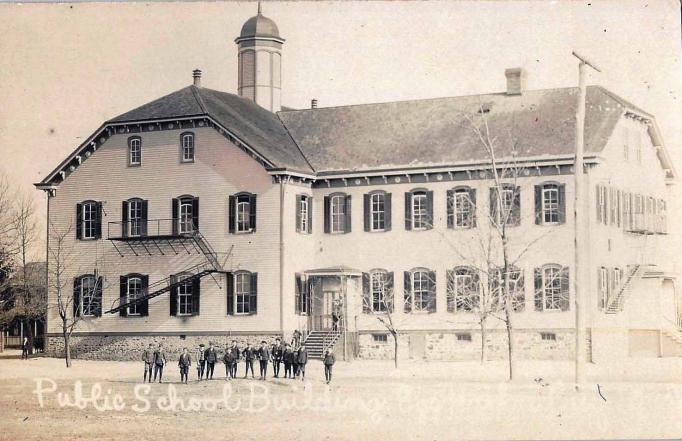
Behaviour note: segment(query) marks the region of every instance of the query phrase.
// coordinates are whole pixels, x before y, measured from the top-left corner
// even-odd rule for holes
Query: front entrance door
[[[338,319],[336,324],[340,326],[341,308],[341,292],[336,290],[326,290],[321,293],[322,295],[315,300],[315,307],[313,313],[313,330],[332,330],[334,323],[333,317],[336,315]]]

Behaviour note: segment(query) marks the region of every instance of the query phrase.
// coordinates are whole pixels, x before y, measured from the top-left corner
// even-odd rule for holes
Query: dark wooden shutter
[[[234,315],[234,277],[233,273],[227,273],[226,276],[227,285],[226,289],[227,293],[227,315]]]
[[[145,299],[142,303],[140,303],[138,307],[138,312],[139,310],[141,316],[149,316],[149,300]],[[141,277],[142,281],[142,295],[147,295],[149,286],[149,275],[145,275]]]
[[[95,238],[99,240],[102,236],[102,203],[100,202],[96,202],[96,207],[95,230]]]
[[[455,271],[453,270],[446,270],[446,284],[447,312],[456,312],[455,303],[455,293],[454,289],[455,289],[454,283]]]
[[[179,220],[179,199],[173,197],[172,202],[172,232],[173,236],[178,234]]]
[[[93,297],[94,302],[94,306],[93,315],[96,317],[101,317],[102,313],[103,293],[103,277],[96,277],[95,283],[96,283],[95,287],[94,298]]]
[[[330,197],[328,196],[324,196],[324,233],[330,233],[331,229],[330,208]]]
[[[616,197],[616,210],[617,226],[619,227],[621,226],[622,210],[622,193],[620,189],[619,189],[615,191]]]
[[[491,221],[494,225],[498,225],[500,223],[497,215],[498,211],[497,189],[494,187],[489,188],[489,210]]]
[[[476,189],[469,189],[468,191],[470,203],[471,203],[471,215],[469,223],[469,226],[475,228],[477,225],[477,212],[476,193]]]
[[[610,223],[610,190],[609,188],[604,186],[604,214],[603,221],[604,225],[609,225]]]
[[[192,315],[200,315],[200,288],[201,284],[200,282],[200,278],[196,278],[192,280]]]
[[[560,306],[561,311],[568,311],[570,307],[569,274],[569,267],[562,267],[560,274],[560,285],[561,289]]]
[[[251,194],[249,197],[249,226],[251,231],[254,232],[256,231],[257,209],[256,200],[257,198],[255,194]]]
[[[558,193],[559,215],[559,223],[564,224],[566,221],[566,203],[565,188],[565,184],[559,184],[558,187]]]
[[[386,274],[385,291],[386,298],[385,302],[389,313],[393,313],[394,307],[394,272],[389,272]]]
[[[405,218],[405,230],[412,230],[412,212],[411,208],[412,202],[412,192],[405,192],[405,204],[404,208]]]
[[[251,273],[250,293],[249,300],[249,314],[257,314],[257,275],[259,274],[255,273]]]
[[[428,271],[429,283],[429,298],[427,304],[427,309],[429,313],[435,313],[437,310],[437,301],[436,278],[436,271]]]
[[[597,223],[601,223],[603,222],[601,214],[600,205],[600,191],[601,187],[600,185],[596,185],[595,201],[596,205],[596,209]]]
[[[404,313],[410,313],[412,310],[411,300],[412,296],[411,277],[411,273],[408,271],[404,271],[404,293],[403,297],[404,303]]]
[[[392,227],[392,205],[391,198],[392,194],[387,192],[384,196],[385,224],[385,231],[390,231]]]
[[[519,226],[521,222],[521,200],[520,187],[514,187],[513,199],[513,203],[511,215],[512,217],[512,226]]]
[[[447,222],[447,228],[452,229],[454,228],[455,218],[454,220],[455,196],[455,191],[451,189],[446,191],[446,204],[447,208],[446,212]]]
[[[229,233],[235,233],[236,217],[236,199],[234,195],[230,195],[228,199],[228,229]]]
[[[147,236],[148,232],[148,201],[146,200],[142,200],[141,203],[141,211],[140,230],[140,234],[143,236]]]
[[[534,268],[534,303],[536,311],[543,311],[543,296],[544,290],[542,280],[542,268]]]
[[[77,239],[82,239],[82,204],[78,203],[77,205],[76,203],[76,235]]]
[[[432,229],[435,224],[435,220],[433,206],[433,191],[426,191],[427,214],[427,224],[426,229]]]
[[[351,212],[351,197],[350,195],[346,195],[344,199],[345,205],[345,212],[344,229],[344,233],[350,233],[352,229],[352,225],[351,220],[352,219]]]
[[[313,199],[312,195],[307,197],[308,201],[308,234],[312,234],[313,228]]]
[[[373,300],[371,291],[370,274],[368,273],[363,273],[362,276],[363,299],[363,303],[362,307],[363,313],[372,313],[372,308]]]
[[[302,196],[300,195],[296,195],[295,217],[295,224],[296,232],[301,232],[301,214]]]
[[[199,199],[200,198],[196,197],[192,199],[192,211],[193,231],[195,230],[199,230]]]
[[[370,212],[371,204],[371,194],[363,194],[363,207],[364,231],[366,232],[370,231],[371,215],[371,210]]]
[[[598,304],[598,308],[599,310],[603,310],[605,306],[605,301],[604,296],[602,290],[603,278],[602,269],[601,267],[597,267],[597,271],[598,273],[597,278],[597,282]]]
[[[178,281],[178,277],[174,275],[170,277],[171,286],[173,286],[169,294],[170,294],[169,298],[170,302],[170,316],[177,316],[177,299],[178,287],[174,286]]]
[[[119,305],[124,305],[127,301],[127,276],[120,276],[120,291],[119,295],[120,295]],[[119,309],[119,313],[121,317],[127,317],[127,307]]]
[[[129,219],[129,213],[128,211],[129,205],[128,201],[123,201],[122,204],[122,223],[121,230],[123,238],[128,236],[129,229],[128,225]]]
[[[81,312],[80,303],[80,294],[81,280],[79,277],[75,277],[73,283],[73,313],[74,317],[79,317]]]
[[[540,226],[543,222],[542,213],[542,189],[543,189],[542,185],[537,185],[534,187],[535,193],[535,224]]]
[[[295,314],[300,315],[301,313],[301,303],[302,283],[302,275],[299,273],[295,273]]]

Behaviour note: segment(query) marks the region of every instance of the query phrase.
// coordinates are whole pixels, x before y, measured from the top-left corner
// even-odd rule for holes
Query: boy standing
[[[281,340],[278,336],[275,341],[275,343],[272,348],[273,372],[275,378],[278,378],[279,373],[283,355],[283,348],[281,344]]]
[[[306,351],[305,345],[301,345],[301,346],[298,351],[297,356],[297,363],[299,371],[300,372],[302,377],[302,381],[304,380],[305,376],[305,369],[308,358],[307,349]]]
[[[234,357],[234,359],[230,367],[231,369],[231,376],[232,378],[236,378],[237,372],[237,366],[240,356],[240,351],[237,344],[236,340],[232,340],[232,345],[230,348]]]
[[[162,347],[162,344],[159,344],[158,349],[154,353],[154,380],[155,382],[158,374],[159,382],[160,384],[162,381],[163,369],[166,363],[166,359],[165,354]]]
[[[260,380],[265,380],[267,373],[267,367],[271,354],[266,341],[261,341],[261,346],[257,353],[260,364]]]
[[[218,359],[217,353],[214,347],[212,342],[209,342],[209,347],[206,351],[205,355],[206,365],[206,378],[212,380],[214,371],[215,364]]]
[[[150,342],[148,347],[143,353],[142,359],[145,364],[145,369],[144,373],[143,382],[152,382],[152,375],[155,358],[153,346]]]
[[[203,378],[205,367],[205,348],[204,350],[205,344],[201,343],[196,351],[196,359],[197,363],[196,365],[198,377],[198,380],[202,380]]]
[[[283,352],[283,359],[285,371],[285,378],[293,377],[292,372],[292,366],[294,359],[294,353],[292,348],[287,343]]]
[[[188,375],[189,369],[191,365],[191,360],[190,355],[187,348],[185,347],[179,358],[178,365],[180,369],[181,383],[184,382],[186,385],[188,381]]]
[[[247,346],[242,353],[242,355],[245,361],[245,374],[244,378],[247,378],[250,369],[252,376],[252,380],[254,377],[253,363],[255,356],[255,352],[250,343],[247,343]]]
[[[325,375],[326,383],[329,384],[332,379],[332,368],[335,363],[335,357],[333,353],[331,348],[327,348],[323,361],[325,369]]]
[[[232,350],[229,346],[226,350],[223,360],[225,365],[226,375],[226,379],[230,379],[234,378],[233,374],[232,373],[233,371],[232,366],[235,362],[236,359],[234,354]]]

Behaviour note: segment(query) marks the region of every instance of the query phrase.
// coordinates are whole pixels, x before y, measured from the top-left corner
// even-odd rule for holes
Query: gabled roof
[[[575,117],[578,95],[577,87],[545,90],[525,91],[520,95],[508,95],[504,93],[371,104],[279,112],[280,118],[316,172],[335,172],[445,165],[473,161],[485,161],[489,157],[471,124],[481,124],[477,115],[483,107],[491,136],[497,140],[497,157],[510,157],[512,143],[516,143],[518,156],[536,158],[574,155]],[[601,87],[592,86],[587,88],[587,113],[585,130],[586,154],[597,154],[603,150],[618,121],[628,109],[649,117],[646,113]]]
[[[276,115],[259,106],[252,101],[233,94],[198,87],[191,85],[111,119],[109,123],[135,122],[140,121],[203,115],[212,117],[220,124],[232,132],[276,167],[306,172],[312,172],[311,168]]]

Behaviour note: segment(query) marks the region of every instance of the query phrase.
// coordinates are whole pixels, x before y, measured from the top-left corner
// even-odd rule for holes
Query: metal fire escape
[[[118,298],[112,304],[110,309],[105,313],[115,313],[125,308],[139,304],[170,291],[183,284],[208,276],[218,283],[213,276],[214,273],[227,273],[218,259],[217,254],[208,241],[193,224],[191,220],[175,219],[157,219],[142,221],[109,222],[107,237],[122,258],[129,251],[136,256],[143,254],[151,256],[158,252],[161,256],[170,252],[176,255],[185,252],[189,255],[196,253],[203,255],[206,261],[178,271],[185,276],[181,279],[171,276],[165,278],[151,284],[135,299]],[[231,248],[224,260],[225,261],[231,256]]]

